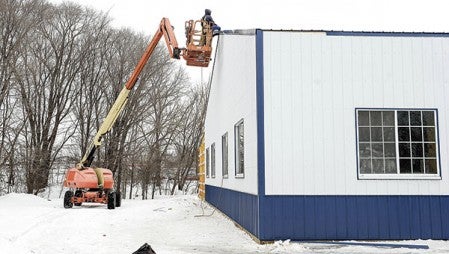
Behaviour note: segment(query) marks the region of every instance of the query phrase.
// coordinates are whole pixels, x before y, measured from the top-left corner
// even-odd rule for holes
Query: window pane
[[[374,159],[372,160],[373,166],[373,173],[378,174],[383,174],[384,172],[384,168],[383,159]]]
[[[226,177],[228,174],[228,137],[227,132],[226,134],[222,136],[222,175]]]
[[[424,137],[424,141],[435,141],[435,127],[424,127],[423,130]]]
[[[369,111],[358,111],[358,125],[361,126],[369,126]]]
[[[214,142],[211,146],[211,177],[214,178],[215,178],[215,170],[216,172],[215,163],[215,144]]]
[[[393,127],[384,127],[383,130],[384,137],[384,141],[393,141],[394,143],[395,139],[395,128]]]
[[[385,173],[397,173],[396,160],[394,159],[386,159],[385,162]]]
[[[400,159],[400,173],[411,173],[411,160],[409,159]]]
[[[411,127],[411,141],[422,141],[422,128],[420,127]]]
[[[359,140],[360,142],[367,141],[369,142],[370,140],[370,128],[368,127],[359,127]]]
[[[371,126],[382,126],[382,116],[380,111],[371,111],[370,114]]]
[[[396,157],[395,144],[396,143],[385,143],[384,146],[384,153],[385,157],[390,157],[394,158]]]
[[[207,148],[206,151],[206,177],[209,177],[210,168],[209,164],[210,166],[210,157],[209,148]]]
[[[427,157],[436,157],[436,143],[425,143],[424,146],[424,156]]]
[[[410,148],[410,143],[399,143],[399,156],[402,157],[411,157]]]
[[[437,174],[437,166],[436,159],[426,159],[425,161],[425,165],[426,173],[433,174]]]
[[[423,125],[426,126],[435,126],[434,112],[432,111],[424,111],[422,112],[423,116]]]
[[[421,111],[410,111],[410,125],[415,126],[420,126],[422,125],[421,118]]]
[[[360,157],[365,157],[366,159],[366,157],[370,158],[371,156],[371,154],[370,143],[360,143],[359,146],[359,151]]]
[[[242,121],[235,126],[236,144],[236,159],[236,174],[243,174],[244,172],[244,122]]]
[[[394,120],[394,111],[383,111],[383,126],[393,126],[395,125]]]
[[[361,159],[360,162],[360,173],[364,174],[369,173],[371,173],[371,160],[369,159]]]
[[[422,143],[413,143],[411,144],[412,146],[412,156],[415,157],[423,157],[423,147]]]
[[[383,144],[381,143],[372,143],[372,155],[373,159],[375,157],[383,157]]]
[[[408,111],[399,111],[397,112],[398,124],[400,126],[408,126],[409,124],[409,120]]]
[[[372,127],[371,130],[371,141],[381,142],[382,140],[382,127]]]
[[[244,167],[244,144],[243,127],[242,125],[241,131],[239,137],[239,169],[238,173],[243,173]]]
[[[414,159],[412,160],[413,166],[413,173],[424,173],[424,163],[423,159]]]
[[[399,127],[398,130],[398,137],[399,141],[409,141],[410,139],[409,127]]]

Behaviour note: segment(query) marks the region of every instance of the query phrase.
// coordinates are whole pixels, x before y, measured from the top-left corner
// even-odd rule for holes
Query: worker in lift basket
[[[209,9],[205,9],[205,13],[201,20],[202,20],[202,26],[204,23],[208,23],[212,30],[213,34],[214,35],[218,34],[218,33],[221,29],[221,27],[216,24],[213,19],[211,15],[211,10]],[[203,35],[201,40],[203,46],[205,43],[205,37],[206,33],[203,27]]]

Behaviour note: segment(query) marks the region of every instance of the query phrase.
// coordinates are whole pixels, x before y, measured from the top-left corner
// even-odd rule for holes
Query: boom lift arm
[[[101,144],[101,140],[104,135],[110,131],[124,107],[128,99],[128,95],[136,83],[141,72],[151,56],[163,35],[171,58],[180,59],[181,55],[187,61],[187,65],[196,66],[207,67],[210,60],[211,48],[212,32],[208,24],[203,24],[204,29],[200,30],[195,29],[195,25],[200,21],[187,21],[185,26],[187,41],[187,48],[179,48],[178,44],[171,25],[168,19],[163,17],[157,30],[126,84],[121,91],[105,119],[96,134],[94,138],[80,162],[76,166],[77,169],[82,170],[86,167],[90,167],[95,155],[96,150]],[[200,35],[206,38],[206,43],[203,45],[198,44],[195,38]]]

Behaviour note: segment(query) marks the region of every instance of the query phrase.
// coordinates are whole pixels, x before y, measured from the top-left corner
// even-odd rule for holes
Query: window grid
[[[235,141],[235,173],[236,177],[244,177],[244,122],[242,118],[234,127]]]
[[[396,172],[396,157],[395,138],[396,134],[394,132],[394,116],[391,111],[386,114],[381,111],[367,111],[368,115],[368,122],[365,124],[359,122],[359,127],[368,131],[368,140],[359,141],[359,150],[361,162],[369,163],[370,172],[363,172],[361,173],[379,174],[392,173]],[[364,154],[362,154],[362,147],[365,149]],[[390,134],[386,137],[386,133]],[[367,150],[369,154],[366,154]],[[372,120],[376,119],[376,121]]]
[[[223,178],[228,178],[228,133],[226,132],[222,137],[222,174]]]
[[[216,167],[215,164],[216,166],[215,160],[216,162],[215,157],[215,143],[212,143],[211,148],[211,177],[214,178],[215,178]]]
[[[209,154],[209,148],[207,148],[206,151],[206,176],[208,179],[210,170],[209,164],[210,166],[209,161],[210,161]]]
[[[398,145],[403,147],[403,155],[399,154],[398,161],[399,165],[403,165],[401,168],[403,174],[437,174],[437,160],[436,153],[437,149],[436,134],[436,128],[435,115],[433,111],[421,111],[412,110],[408,111],[398,111],[401,115],[407,116],[408,124],[398,123]],[[399,139],[399,131],[400,129],[409,133],[406,140]],[[425,130],[430,130],[431,134],[430,136],[426,134]],[[418,120],[418,122],[412,123],[412,118],[415,118],[414,121]],[[427,115],[427,121],[424,116],[424,115]],[[415,116],[419,114],[418,118]],[[406,151],[408,146],[408,151]]]
[[[435,176],[439,173],[437,160],[438,148],[437,139],[436,110],[400,110],[374,110],[356,110],[358,139],[357,144],[359,161],[358,162],[359,173],[363,175],[412,175],[417,176],[422,175]]]

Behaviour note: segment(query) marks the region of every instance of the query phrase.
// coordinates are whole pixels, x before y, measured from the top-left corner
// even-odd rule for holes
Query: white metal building
[[[206,199],[260,240],[295,239],[449,239],[449,173],[448,169],[449,91],[449,34],[431,33],[402,33],[307,31],[277,31],[257,29],[225,32],[219,35],[205,126],[206,166]]]

